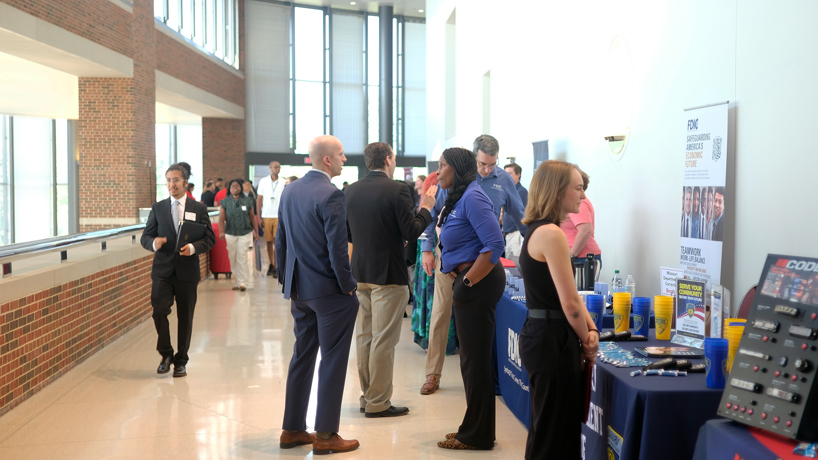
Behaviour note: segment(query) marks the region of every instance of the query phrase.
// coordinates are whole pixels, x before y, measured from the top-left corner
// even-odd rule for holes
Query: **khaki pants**
[[[426,377],[433,376],[440,379],[445,358],[453,304],[452,295],[453,280],[450,276],[440,272],[441,264],[440,249],[435,247],[435,284],[433,302],[430,321],[426,365]]]
[[[244,235],[239,236],[229,235],[225,235],[227,250],[235,287],[236,286],[247,286],[249,281],[248,276],[248,249],[253,240],[253,233],[252,231]]]
[[[409,298],[409,290],[407,286],[391,285],[378,285],[358,282],[357,294],[360,304],[356,325],[356,340],[359,377],[363,394],[360,398],[360,407],[370,413],[383,411],[391,407],[392,386],[395,348],[400,338],[401,323]]]
[[[506,243],[505,256],[507,258],[513,256],[519,257],[521,252],[522,238],[519,230],[512,232],[507,234],[505,238]]]

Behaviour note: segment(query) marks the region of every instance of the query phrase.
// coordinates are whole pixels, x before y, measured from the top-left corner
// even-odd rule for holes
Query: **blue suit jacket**
[[[278,226],[275,244],[277,266],[279,270],[278,281],[283,284],[284,297],[289,299],[294,295],[303,301],[341,293],[347,294],[357,288],[357,283],[351,273],[347,242],[346,203],[344,193],[335,187],[325,175],[312,169],[302,178],[288,185],[281,195]]]

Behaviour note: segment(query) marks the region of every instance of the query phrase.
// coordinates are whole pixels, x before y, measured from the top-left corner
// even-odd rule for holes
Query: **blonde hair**
[[[566,190],[570,184],[574,169],[578,168],[573,164],[559,160],[546,160],[536,170],[531,181],[525,215],[521,222],[526,225],[535,221],[542,220],[559,224],[564,217],[561,205],[561,200]]]

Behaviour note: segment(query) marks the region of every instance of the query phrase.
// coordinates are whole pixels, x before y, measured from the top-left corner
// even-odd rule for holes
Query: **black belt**
[[[562,310],[550,309],[529,309],[528,312],[530,318],[543,319],[558,319],[565,320],[567,319],[564,312]]]

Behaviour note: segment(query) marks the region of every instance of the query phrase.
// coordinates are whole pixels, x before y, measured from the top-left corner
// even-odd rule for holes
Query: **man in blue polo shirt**
[[[436,196],[435,206],[432,210],[432,224],[424,231],[425,238],[421,242],[423,268],[427,275],[435,277],[435,288],[429,328],[426,367],[426,381],[421,388],[421,394],[427,395],[432,394],[438,389],[444,360],[452,308],[452,285],[450,276],[440,273],[440,254],[435,239],[437,221],[447,196],[447,190],[439,189]],[[492,201],[495,218],[499,221],[501,209],[505,209],[506,214],[516,226],[524,238],[526,227],[521,223],[524,213],[524,206],[511,176],[497,165],[499,149],[499,143],[494,137],[484,134],[475,138],[473,151],[476,156],[478,175],[476,181]]]
[[[522,236],[513,220],[505,217],[502,222],[502,230],[505,237],[506,246],[505,253],[505,257],[520,256],[522,241]],[[527,206],[528,198],[528,190],[522,186],[520,182],[522,168],[517,163],[511,163],[503,167],[515,183],[515,187],[520,196],[523,207]]]

